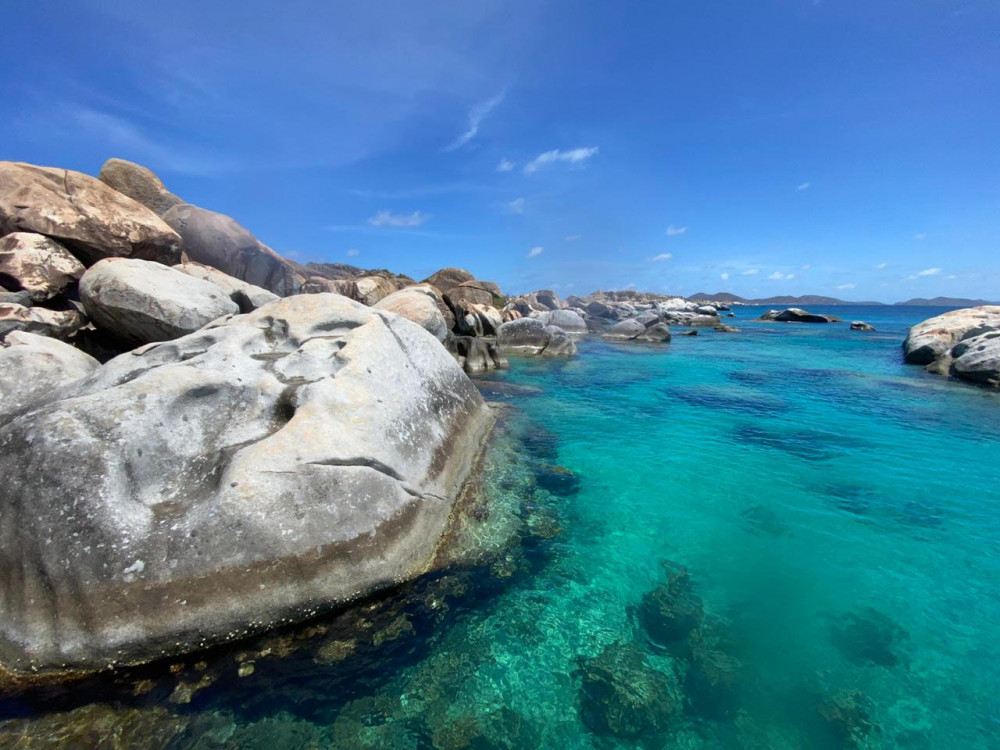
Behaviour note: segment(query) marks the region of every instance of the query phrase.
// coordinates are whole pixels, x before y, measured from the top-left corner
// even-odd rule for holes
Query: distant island
[[[778,296],[755,299],[747,299],[735,294],[724,292],[710,294],[698,292],[689,299],[748,305],[783,305],[787,306],[830,305],[883,306],[887,303],[872,301],[848,301],[822,295]],[[893,303],[892,306],[943,306],[968,307],[1000,304],[1000,303],[977,299],[945,297],[940,296],[931,299],[919,298]]]

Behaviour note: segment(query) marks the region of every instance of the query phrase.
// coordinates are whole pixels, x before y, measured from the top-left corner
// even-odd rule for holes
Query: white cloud
[[[877,270],[883,270],[889,265],[885,262],[882,262],[876,266]]]
[[[850,290],[856,288],[857,285],[854,283],[843,283],[845,284],[840,284],[836,286],[837,289],[842,290]]]
[[[511,171],[516,167],[515,163],[507,159],[501,159],[501,161],[497,164],[496,171],[501,172],[507,172]]]
[[[509,202],[508,206],[511,212],[517,214],[524,214],[525,199],[522,197],[516,199]]]
[[[626,284],[622,289],[629,290],[637,288],[635,282],[630,282],[632,283]]]
[[[683,235],[688,230],[687,226],[680,227],[676,227],[673,225],[669,225],[666,230],[666,234],[669,236],[674,236]]]
[[[804,271],[812,269],[811,268],[811,264],[807,264],[802,266],[802,270]]]
[[[809,182],[804,182],[800,184],[796,187],[797,192],[798,191],[803,191],[807,190],[811,187],[811,183]]]
[[[754,268],[750,268],[752,269],[747,269],[741,272],[741,275],[747,276],[754,275],[758,273],[758,269]]]
[[[952,274],[942,277],[946,280],[952,280],[957,279],[957,275]]]
[[[493,98],[475,105],[470,109],[468,117],[468,128],[443,150],[450,151],[455,150],[463,146],[473,139],[477,135],[480,126],[482,122],[493,109],[502,102],[507,92],[503,92]]]
[[[927,235],[925,232],[921,232],[914,235],[914,239],[917,240],[922,240],[926,239]]]
[[[394,214],[387,210],[381,210],[374,216],[368,219],[368,224],[377,227],[387,227],[402,228],[417,227],[423,225],[431,218],[430,215],[420,211],[415,211],[410,214]]]
[[[359,249],[355,248],[351,248],[346,251],[346,255],[349,257],[355,257],[359,255],[361,251]]]
[[[786,274],[779,271],[776,271],[771,274],[768,277],[769,280],[790,280],[795,278],[795,274]]]
[[[536,257],[540,255],[544,252],[544,247],[540,246],[537,246],[530,249],[526,257],[528,258],[532,258]]]
[[[942,269],[935,267],[922,270],[918,272],[907,277],[906,278],[907,281],[915,280],[921,277],[927,277],[936,275],[940,273]]]
[[[723,280],[727,280],[730,278],[730,274],[728,272],[724,272],[720,274],[720,278]]]
[[[670,260],[673,257],[671,253],[661,253],[661,254],[648,258],[649,261],[654,262]]]
[[[599,147],[582,147],[564,151],[557,149],[542,153],[523,167],[524,174],[531,174],[537,171],[542,167],[555,163],[562,162],[573,164],[582,164],[598,153]]]
[[[565,242],[573,242],[578,241],[583,236],[579,234],[571,234],[565,236],[564,239]]]

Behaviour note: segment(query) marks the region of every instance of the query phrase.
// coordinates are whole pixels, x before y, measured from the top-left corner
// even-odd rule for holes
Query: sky
[[[727,291],[750,297],[809,293],[880,302],[939,295],[1000,299],[1000,4],[992,0],[702,0],[614,3],[585,0],[286,2],[57,0],[13,5],[4,11],[8,33],[0,50],[0,158],[97,173],[107,157],[126,158],[150,167],[186,201],[231,215],[277,251],[298,261],[344,262],[425,277],[442,266],[461,266],[513,293],[549,287],[563,296],[630,287],[670,294]]]

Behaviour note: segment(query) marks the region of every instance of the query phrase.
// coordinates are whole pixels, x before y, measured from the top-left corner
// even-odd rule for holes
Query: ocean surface
[[[744,307],[730,320],[741,332],[678,336],[667,346],[618,345],[587,338],[571,361],[512,358],[510,369],[480,382],[485,395],[506,405],[503,447],[487,462],[491,487],[527,530],[518,548],[482,570],[434,582],[411,604],[378,615],[377,648],[365,650],[354,641],[327,640],[307,657],[281,654],[294,637],[257,650],[255,673],[235,677],[239,653],[212,657],[234,671],[180,697],[150,687],[95,687],[0,702],[0,746],[72,748],[77,741],[102,747],[657,748],[1000,748],[1000,396],[902,365],[900,344],[909,326],[943,310],[925,308],[814,308],[845,318],[835,325],[760,323],[761,308]],[[187,686],[216,667],[185,664]],[[873,323],[876,333],[849,332],[852,318]]]

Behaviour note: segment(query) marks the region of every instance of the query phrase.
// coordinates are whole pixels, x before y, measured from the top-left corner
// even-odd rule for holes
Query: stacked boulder
[[[926,366],[929,371],[996,388],[1000,386],[1000,306],[981,306],[951,311],[929,319],[911,328],[903,344],[905,363]]]

